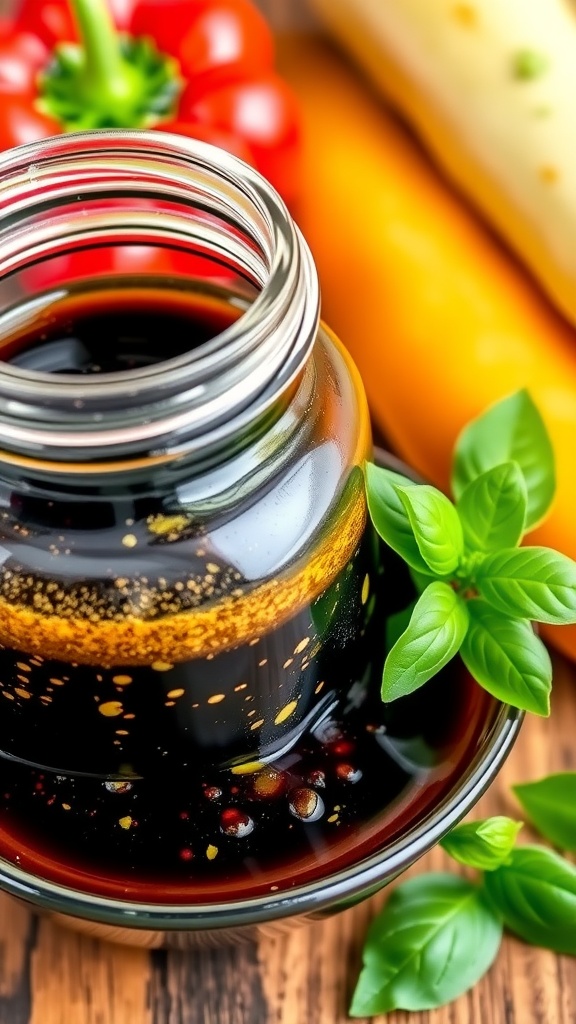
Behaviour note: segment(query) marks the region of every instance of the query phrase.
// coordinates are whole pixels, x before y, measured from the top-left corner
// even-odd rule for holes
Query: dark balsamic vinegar
[[[386,618],[410,600],[410,585],[393,556],[378,549],[367,531],[319,597],[292,605],[291,580],[274,581],[279,624],[257,629],[271,593],[252,589],[241,561],[228,556],[187,508],[172,507],[152,485],[145,491],[77,496],[67,488],[49,495],[33,487],[4,496],[1,533],[9,555],[0,572],[0,613],[10,615],[11,636],[30,641],[0,649],[0,854],[43,876],[93,892],[154,901],[207,900],[285,888],[345,863],[424,813],[446,789],[478,735],[484,697],[455,669],[443,673],[425,692],[385,709],[378,698]],[[20,368],[57,374],[96,374],[134,370],[182,355],[223,331],[241,313],[237,307],[215,298],[109,293],[69,299],[1,346],[0,353]],[[240,632],[220,648],[177,659],[133,637],[133,617],[146,625],[142,637],[183,644],[204,615],[214,629],[233,600]],[[325,546],[337,548],[351,526],[358,502],[351,501],[328,529]],[[85,652],[63,659],[69,623],[86,623]],[[93,568],[104,560],[105,576]]]

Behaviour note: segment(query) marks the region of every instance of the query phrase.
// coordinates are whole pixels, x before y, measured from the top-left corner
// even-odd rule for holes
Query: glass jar
[[[103,132],[56,138],[0,155],[0,885],[40,907],[79,919],[90,929],[106,923],[106,936],[158,944],[194,941],[198,933],[333,908],[372,892],[418,856],[476,799],[513,741],[519,721],[452,665],[416,694],[386,707],[380,701],[380,679],[390,618],[413,599],[414,587],[397,557],[380,545],[367,521],[362,466],[372,450],[363,387],[345,351],[319,320],[318,282],[309,250],[280,199],[252,169],[212,147],[161,133]]]
[[[29,863],[40,857],[29,824],[76,847],[98,827],[101,844],[126,845],[124,833],[148,832],[148,862],[159,854],[170,814],[197,820],[200,812],[186,794],[200,784],[207,799],[219,799],[221,772],[240,777],[277,762],[325,721],[352,691],[356,707],[370,683],[381,641],[370,624],[377,607],[375,541],[368,528],[361,465],[370,452],[369,422],[361,381],[339,342],[320,325],[318,283],[310,252],[277,194],[249,167],[210,146],[158,133],[103,132],[64,136],[3,155],[0,162],[0,528],[3,558],[0,573],[0,742],[8,840]],[[233,806],[222,810],[218,833],[237,839],[253,830],[252,816]],[[292,808],[293,815],[312,820],[320,804],[308,790]],[[187,842],[178,839],[182,857],[197,855]],[[218,845],[207,824],[203,849]]]

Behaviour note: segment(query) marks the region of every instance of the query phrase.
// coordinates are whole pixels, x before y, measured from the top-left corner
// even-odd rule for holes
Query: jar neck
[[[141,464],[143,460],[203,459],[217,451],[234,450],[280,415],[298,388],[317,332],[319,308],[318,279],[310,253],[279,196],[255,171],[230,155],[199,142],[155,132],[102,132],[62,136],[0,155],[0,345],[21,331],[22,324],[61,301],[71,284],[67,276],[81,253],[106,251],[110,255],[145,254],[150,267],[157,262],[149,254],[178,258],[178,273],[170,277],[170,287],[192,288],[198,261],[214,270],[203,283],[225,279],[233,300],[242,304],[243,313],[212,339],[173,358],[136,369],[87,376],[74,373],[59,376],[0,361],[0,459],[42,462],[46,471],[101,471]],[[47,289],[38,284],[52,273],[61,267],[58,279]],[[150,287],[152,271],[138,274],[139,286]]]

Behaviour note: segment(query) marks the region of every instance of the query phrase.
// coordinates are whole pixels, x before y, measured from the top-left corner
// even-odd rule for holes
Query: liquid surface
[[[231,479],[210,488],[204,479],[172,490],[151,477],[132,485],[91,487],[88,481],[51,487],[31,479],[22,488],[0,485],[0,532],[6,554],[0,572],[0,855],[31,871],[90,892],[155,902],[192,902],[275,891],[326,873],[368,851],[429,810],[457,777],[479,739],[488,699],[459,671],[446,672],[418,696],[383,708],[379,696],[386,619],[412,599],[411,584],[395,557],[380,550],[366,525],[361,472],[342,473],[334,426],[350,415],[347,379],[335,360],[325,370],[332,383],[308,438],[287,471],[266,477],[256,494]],[[22,367],[54,373],[99,373],[143,367],[201,345],[239,317],[238,307],[212,298],[149,293],[108,292],[69,298],[0,344],[0,355]]]
[[[170,360],[195,350],[224,330],[241,315],[241,309],[204,298],[200,306],[197,298],[171,292],[167,295],[151,288],[124,296],[119,292],[94,293],[88,309],[85,299],[71,297],[48,304],[40,314],[36,312],[29,330],[20,329],[17,336],[0,342],[0,358],[26,370],[57,374],[93,374],[127,372]]]

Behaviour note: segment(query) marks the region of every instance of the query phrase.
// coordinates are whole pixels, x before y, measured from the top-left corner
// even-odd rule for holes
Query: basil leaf
[[[406,510],[395,489],[395,485],[414,486],[408,479],[390,470],[378,467],[371,463],[365,463],[367,502],[371,520],[378,534],[409,566],[418,572],[430,576],[430,570],[420,554]]]
[[[549,849],[536,846],[522,846],[512,852],[510,862],[485,876],[484,886],[492,905],[502,915],[505,925],[512,931],[526,941],[560,953],[576,955],[576,867]]]
[[[514,462],[507,462],[488,470],[470,482],[463,490],[457,507],[463,530],[465,542],[469,548],[483,552],[516,546],[523,535],[526,516],[527,500],[526,487],[520,467]]]
[[[382,700],[391,701],[413,692],[424,684],[452,659],[459,649],[468,627],[468,613],[466,605],[448,584],[439,581],[431,582],[416,603],[408,627],[393,646],[385,661],[382,685]]]
[[[493,467],[508,461],[517,462],[524,476],[527,492],[526,528],[533,526],[543,518],[549,508],[555,489],[554,452],[545,426],[537,408],[526,390],[521,390],[493,406],[463,429],[456,443],[452,480],[453,494],[459,499],[467,485],[474,479]]]
[[[549,776],[536,782],[513,786],[513,788],[522,806],[532,821],[546,838],[563,850],[576,851],[576,772],[567,772]]]
[[[464,545],[462,528],[458,514],[452,502],[440,491],[430,485],[420,485],[406,488],[399,486],[394,487],[406,510],[419,551],[427,566],[438,576],[448,576],[457,568],[464,553]]]
[[[549,703],[552,675],[552,666],[548,652],[526,620],[504,618],[482,600],[475,599],[468,602],[470,623],[460,651],[461,657],[472,676],[493,696],[516,707],[545,716],[549,714]]]
[[[481,870],[493,870],[508,861],[522,823],[503,816],[496,816],[481,821],[463,824],[456,827],[439,843],[448,854],[460,863]]]
[[[525,547],[520,549],[510,548],[488,555],[476,569],[476,585],[479,592],[493,607],[507,615],[525,617],[541,622],[556,624],[576,622],[576,563],[563,554],[544,547]]]
[[[397,1008],[416,1011],[436,1008],[453,1000],[475,985],[491,966],[499,950],[502,934],[502,924],[477,886],[452,874],[423,874],[399,885],[370,927],[363,955],[364,963],[349,1013],[359,1017],[386,1013]]]

